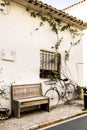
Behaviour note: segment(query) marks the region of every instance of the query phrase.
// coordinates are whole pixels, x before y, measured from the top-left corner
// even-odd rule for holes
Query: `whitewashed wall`
[[[0,80],[3,80],[8,84],[15,81],[15,84],[26,84],[32,83],[43,82],[44,81],[39,78],[40,62],[40,49],[50,50],[53,51],[51,48],[51,46],[55,45],[57,38],[56,40],[56,35],[51,29],[48,23],[46,22],[45,21],[44,26],[40,27],[38,31],[33,31],[37,28],[38,28],[41,21],[39,18],[35,18],[31,17],[29,13],[27,12],[25,8],[19,5],[12,3],[10,3],[10,9],[8,14],[6,15],[5,15],[0,12],[0,68],[3,68],[1,73],[0,74]],[[82,72],[83,74],[82,67],[81,67],[79,71],[80,71],[81,75],[79,80],[78,77],[76,65],[79,63],[83,63],[82,48],[82,41],[79,45],[73,48],[70,55],[70,59],[68,63],[69,69],[70,69],[70,73],[69,74],[71,78],[73,77],[76,82],[78,78],[78,82],[82,83]],[[65,49],[68,47],[69,48],[71,36],[67,31],[66,32],[62,32],[60,35],[61,38],[63,35],[63,40],[60,47],[59,51],[62,55],[62,60],[63,58]],[[47,88],[44,87],[45,85],[43,84],[43,94]],[[64,63],[62,64],[64,72],[66,69]],[[10,102],[7,104],[10,109]],[[5,58],[10,60],[4,60]],[[71,72],[72,74],[72,76],[70,75]],[[32,32],[32,36],[31,34]]]
[[[80,19],[84,21],[85,22],[87,22],[87,1],[82,2],[84,3],[78,4],[75,6],[73,6],[67,10],[65,11],[72,15],[75,16]],[[84,70],[83,78],[84,76],[83,81],[83,85],[86,86],[87,86],[87,30],[84,30],[83,33],[83,60],[84,58],[83,63],[84,63],[83,66],[83,72]]]
[[[81,19],[85,22],[87,22],[87,18],[86,14],[87,10],[87,1],[86,0],[80,4],[75,5],[77,6],[72,6],[72,7],[64,11],[69,13],[74,16],[75,16],[80,19]]]

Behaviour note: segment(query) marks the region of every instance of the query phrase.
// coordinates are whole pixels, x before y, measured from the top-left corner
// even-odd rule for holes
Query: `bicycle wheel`
[[[75,99],[75,86],[74,85],[70,83],[66,89],[66,99],[69,101]]]
[[[49,97],[50,99],[50,108],[51,108],[58,105],[60,98],[59,92],[55,89],[53,88],[51,88],[47,90],[45,94],[45,96]]]

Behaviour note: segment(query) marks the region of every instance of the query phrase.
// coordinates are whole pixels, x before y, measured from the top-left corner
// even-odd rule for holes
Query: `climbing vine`
[[[29,8],[25,9],[29,12],[32,17],[36,18],[37,17],[41,18],[41,23],[40,21],[39,27],[35,28],[34,33],[36,31],[38,31],[41,26],[43,26],[45,21],[47,21],[49,24],[53,32],[54,31],[55,32],[57,39],[56,44],[55,42],[55,46],[50,47],[55,49],[55,53],[58,53],[58,50],[62,42],[63,38],[62,36],[60,39],[59,35],[59,31],[62,31],[60,32],[67,30],[70,32],[71,36],[70,46],[69,49],[65,50],[65,61],[68,61],[69,59],[69,55],[72,48],[74,46],[79,44],[81,39],[81,34],[78,32],[79,31],[71,27],[71,25],[69,24],[63,26],[61,25],[62,21],[63,20],[57,19],[55,19],[52,15],[51,16],[49,12],[48,15],[45,15],[40,12],[33,11]],[[79,38],[76,42],[76,37],[80,37]],[[33,32],[31,33],[32,35],[33,33]]]
[[[61,30],[62,31],[66,30],[66,29],[70,32],[71,36],[70,46],[69,49],[65,50],[65,61],[69,60],[69,54],[73,46],[75,46],[79,44],[80,43],[82,34],[79,33],[77,29],[74,29],[69,26],[71,25],[66,25],[62,27]],[[78,40],[75,39],[78,38]]]

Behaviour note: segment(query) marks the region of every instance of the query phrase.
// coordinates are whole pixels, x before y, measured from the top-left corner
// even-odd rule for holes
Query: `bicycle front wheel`
[[[49,97],[50,99],[50,108],[51,108],[58,105],[60,99],[59,92],[53,88],[51,88],[47,90],[45,94],[45,96]]]
[[[66,89],[66,96],[67,100],[70,100],[68,101],[75,99],[75,86],[73,84],[69,84],[67,88]]]

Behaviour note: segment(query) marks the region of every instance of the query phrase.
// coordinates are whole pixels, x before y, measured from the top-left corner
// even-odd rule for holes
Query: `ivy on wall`
[[[52,48],[55,48],[55,53],[58,53],[58,51],[63,39],[63,37],[59,37],[59,31],[61,31],[61,32],[66,30],[70,32],[71,36],[70,46],[69,49],[65,50],[65,61],[69,60],[69,55],[72,48],[74,46],[79,44],[81,39],[81,35],[78,31],[77,29],[72,28],[70,24],[69,23],[63,26],[61,23],[62,23],[62,20],[60,19],[56,19],[49,13],[46,15],[45,15],[40,12],[34,11],[30,8],[28,7],[26,10],[30,13],[31,17],[37,18],[35,17],[37,17],[41,19],[41,21],[39,25],[39,27],[35,28],[35,29],[32,33],[31,31],[31,35],[36,31],[38,31],[40,27],[41,27],[43,26],[45,21],[46,21],[48,22],[50,27],[51,27],[51,30],[55,32],[57,39],[57,40],[54,47],[52,45]],[[7,6],[9,6],[9,1],[7,0],[3,0],[4,2],[5,10],[1,10],[2,13],[4,14],[8,14],[7,10]],[[80,37],[79,38],[76,42],[76,37]]]
[[[47,21],[48,22],[50,26],[52,31],[54,31],[57,37],[57,42],[56,40],[55,46],[53,46],[51,47],[55,49],[55,53],[58,53],[58,50],[62,42],[63,38],[62,36],[60,39],[59,35],[59,31],[64,32],[62,31],[66,31],[66,30],[70,32],[71,36],[70,46],[69,49],[65,50],[65,61],[68,61],[69,59],[70,52],[73,46],[75,46],[79,44],[81,39],[81,34],[77,31],[79,30],[75,29],[72,27],[71,26],[69,23],[63,26],[61,23],[62,23],[62,20],[60,19],[55,19],[49,12],[48,15],[45,15],[40,12],[34,11],[33,11],[29,8],[25,9],[30,13],[31,17],[37,18],[35,17],[37,17],[41,19],[41,21],[38,28],[35,28],[34,32],[35,31],[40,30],[38,29],[42,26],[43,26],[45,21]],[[77,36],[79,39],[76,41]],[[32,32],[31,34],[33,34]]]
[[[9,13],[10,9],[10,4],[9,0],[1,0],[0,3],[0,10],[2,14],[7,15]]]

